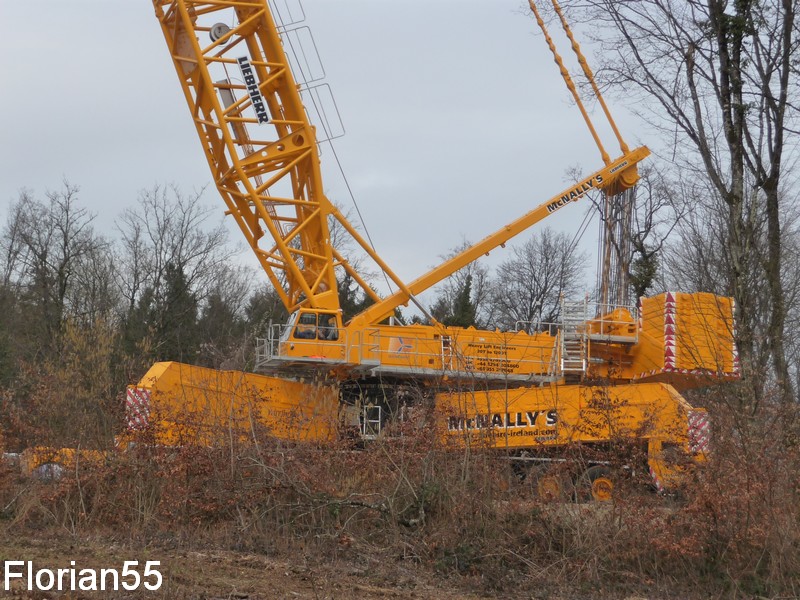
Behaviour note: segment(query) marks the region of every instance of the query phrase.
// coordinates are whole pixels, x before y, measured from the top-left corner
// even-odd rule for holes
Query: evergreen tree
[[[199,346],[197,322],[198,302],[195,294],[191,291],[183,269],[169,262],[165,272],[163,293],[155,304],[155,315],[157,348],[156,353],[158,359],[165,360],[191,361],[196,357]]]
[[[211,367],[219,367],[222,361],[228,358],[235,346],[237,338],[243,334],[244,326],[243,321],[217,290],[210,295],[202,311],[198,324],[198,331],[200,343],[200,364]]]
[[[477,312],[476,304],[472,299],[472,274],[467,274],[460,285],[455,289],[453,295],[445,294],[439,295],[435,303],[430,310],[431,316],[437,321],[445,325],[463,327],[476,326]]]
[[[142,293],[138,301],[123,319],[121,345],[124,353],[129,356],[134,356],[146,350],[149,345],[148,341],[153,333],[155,312],[154,301],[155,296],[153,288],[147,287]]]
[[[655,252],[648,252],[644,248],[632,261],[630,268],[629,280],[636,299],[641,297],[647,295],[648,291],[652,287],[658,273],[658,254]]]
[[[471,298],[472,292],[472,276],[470,273],[465,279],[464,283],[454,298],[451,318],[444,324],[463,327],[475,326],[476,320],[476,307]]]
[[[343,321],[347,321],[373,304],[373,300],[357,286],[352,278],[349,274],[346,274],[338,280],[338,292]]]
[[[276,291],[270,287],[265,287],[254,292],[250,297],[244,310],[246,327],[249,334],[261,337],[266,336],[269,323],[284,324],[288,319],[288,314]]]

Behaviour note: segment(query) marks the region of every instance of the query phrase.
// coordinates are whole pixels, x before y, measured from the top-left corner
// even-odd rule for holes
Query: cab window
[[[301,313],[299,316],[298,322],[294,330],[294,339],[315,339],[317,335],[317,318],[315,313]]]
[[[318,339],[331,341],[338,340],[339,335],[336,318],[336,314],[326,314],[324,313],[319,315],[319,326],[317,330],[317,335]]]

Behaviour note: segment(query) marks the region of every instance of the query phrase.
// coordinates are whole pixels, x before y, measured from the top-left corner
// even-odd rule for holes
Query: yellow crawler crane
[[[560,209],[595,191],[610,199],[631,189],[638,181],[637,164],[650,154],[645,146],[631,150],[622,138],[556,0],[550,0],[621,150],[617,159],[607,153],[533,0],[529,4],[599,151],[604,166],[511,223],[406,285],[324,195],[316,133],[307,115],[283,46],[282,27],[276,23],[266,0],[153,0],[153,4],[218,191],[291,316],[287,324],[274,327],[259,348],[258,367],[264,374],[212,371],[175,363],[157,363],[126,396],[130,431],[156,432],[159,444],[214,443],[215,431],[226,430],[245,436],[257,426],[282,439],[323,443],[335,437],[340,406],[367,438],[377,436],[386,422],[406,413],[409,387],[423,388],[423,397],[433,397],[434,426],[440,427],[442,443],[463,447],[478,444],[510,452],[513,457],[545,466],[561,460],[571,445],[602,448],[620,437],[644,448],[645,464],[658,486],[673,483],[681,469],[666,458],[676,448],[698,458],[706,450],[708,426],[704,411],[693,409],[677,391],[738,377],[731,300],[706,294],[666,294],[641,300],[639,309],[565,302],[559,324],[540,324],[533,333],[492,331],[432,325],[399,326],[391,322],[397,308],[416,301],[415,297]],[[398,289],[381,299],[331,242],[330,225],[336,220]],[[538,484],[543,496],[562,495],[575,482],[588,482],[592,497],[607,499],[614,483],[597,458],[579,473],[570,466],[568,479],[545,472]],[[372,306],[344,323],[337,293],[337,272],[349,275],[373,301]]]
[[[323,193],[315,128],[309,122],[281,40],[280,31],[265,0],[240,0],[236,2],[207,2],[187,0],[153,0],[181,84],[219,192],[292,317],[287,325],[276,327],[261,348],[260,370],[297,374],[319,368],[336,371],[339,378],[371,376],[439,376],[444,369],[453,377],[481,376],[504,381],[509,375],[520,381],[548,381],[557,378],[553,368],[554,336],[519,334],[510,346],[505,334],[489,331],[473,334],[444,328],[438,324],[401,329],[386,324],[398,307],[417,301],[415,297],[561,208],[597,189],[613,195],[633,186],[638,179],[637,164],[650,153],[645,147],[630,150],[622,143],[620,156],[612,160],[603,149],[604,167],[407,285],[395,274]],[[329,223],[335,219],[398,289],[386,298],[379,298],[330,241]],[[337,295],[336,270],[351,276],[374,303],[344,324]],[[495,347],[507,346],[508,358],[499,363]]]

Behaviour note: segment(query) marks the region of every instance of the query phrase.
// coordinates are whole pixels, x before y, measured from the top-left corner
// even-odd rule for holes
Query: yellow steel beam
[[[646,147],[640,147],[611,162],[600,170],[585,178],[566,190],[544,202],[534,209],[481,241],[451,258],[377,304],[371,306],[352,319],[353,326],[363,326],[379,323],[391,315],[397,307],[404,305],[414,296],[419,294],[496,248],[563,207],[582,198],[588,191],[601,189],[611,193],[633,186],[638,179],[636,165],[650,154]]]

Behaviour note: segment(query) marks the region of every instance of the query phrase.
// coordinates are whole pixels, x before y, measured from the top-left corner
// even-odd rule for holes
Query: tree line
[[[246,368],[253,363],[253,337],[263,333],[269,320],[285,318],[278,296],[264,286],[253,286],[251,274],[234,259],[240,252],[217,217],[220,211],[203,205],[199,191],[188,195],[175,187],[157,185],[141,193],[137,205],[118,216],[112,236],[94,228],[95,216],[80,202],[79,187],[66,181],[59,190],[46,192],[43,200],[24,190],[9,208],[0,239],[0,387],[3,391],[2,415],[4,423],[17,424],[18,446],[41,441],[40,436],[84,434],[90,429],[93,437],[110,439],[121,425],[122,397],[126,385],[137,380],[155,360],[179,360],[212,367]]]
[[[137,381],[154,361],[170,360],[223,369],[253,369],[257,336],[266,337],[269,322],[284,323],[288,314],[266,280],[236,259],[244,249],[230,239],[217,207],[204,205],[201,192],[186,193],[176,187],[157,185],[140,193],[137,204],[118,215],[111,233],[95,228],[95,215],[81,204],[79,187],[65,180],[60,189],[45,192],[41,199],[24,189],[10,206],[0,236],[0,386],[3,392],[2,414],[5,423],[16,423],[18,446],[32,443],[57,431],[66,436],[92,429],[94,437],[111,437],[121,422],[122,395],[127,384]],[[568,236],[547,229],[516,250],[494,277],[478,262],[444,283],[428,313],[444,324],[530,328],[534,322],[555,320],[559,296],[578,284],[585,261],[568,243]],[[365,308],[370,301],[342,271],[338,288],[345,320]],[[514,272],[516,286],[498,285]]]
[[[800,237],[797,220],[796,183],[791,170],[797,148],[797,108],[791,101],[798,88],[796,3],[785,0],[691,3],[658,0],[624,3],[599,0],[583,3],[564,1],[572,21],[592,23],[586,31],[603,49],[598,77],[608,89],[619,92],[662,135],[653,146],[657,157],[641,175],[624,263],[635,296],[668,290],[709,291],[736,299],[736,339],[753,409],[777,391],[783,401],[794,400],[800,371]],[[0,239],[0,384],[21,407],[25,373],[62,370],[82,352],[105,353],[86,362],[80,384],[91,387],[107,380],[106,398],[115,396],[156,360],[177,360],[214,367],[245,368],[253,365],[253,337],[264,334],[268,321],[282,322],[286,316],[274,292],[234,259],[239,251],[215,216],[218,209],[204,206],[200,194],[158,185],[141,193],[137,205],[118,216],[113,236],[94,229],[94,216],[80,204],[78,187],[66,181],[59,190],[47,192],[43,200],[24,190],[10,208]],[[544,226],[515,245],[495,270],[475,261],[440,285],[426,315],[407,318],[432,319],[450,325],[530,330],[559,319],[559,298],[583,295],[589,257],[574,245],[575,232],[557,233]],[[345,320],[369,303],[344,274],[338,285]]]

